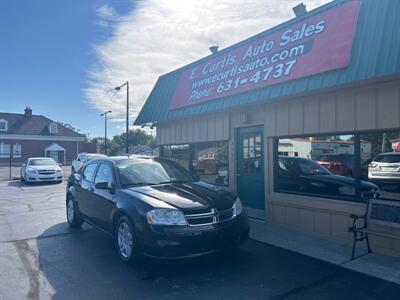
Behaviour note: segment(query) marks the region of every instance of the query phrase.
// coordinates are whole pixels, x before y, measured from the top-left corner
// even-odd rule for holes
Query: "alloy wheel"
[[[72,200],[70,199],[68,200],[67,209],[67,216],[69,223],[72,223],[74,220],[74,205]]]
[[[119,224],[118,231],[118,238],[117,236],[119,250],[121,254],[125,259],[129,259],[132,253],[133,247],[133,237],[129,226],[127,222],[123,221]]]

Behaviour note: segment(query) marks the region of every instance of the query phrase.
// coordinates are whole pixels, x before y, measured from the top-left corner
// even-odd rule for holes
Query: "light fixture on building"
[[[299,17],[305,15],[307,13],[306,6],[302,3],[301,3],[296,6],[292,8],[293,11],[296,17]]]
[[[209,47],[209,49],[210,50],[212,54],[216,54],[218,51],[219,46],[213,46]]]
[[[241,124],[246,124],[250,123],[250,114],[247,112],[240,112],[239,116],[239,120]]]

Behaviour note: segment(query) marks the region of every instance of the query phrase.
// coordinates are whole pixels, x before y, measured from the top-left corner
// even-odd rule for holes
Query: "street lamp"
[[[107,155],[107,115],[110,113],[112,113],[112,111],[107,111],[103,113],[99,116],[104,116],[105,122],[105,129],[104,146],[104,154]]]
[[[124,86],[128,87],[127,88],[127,93],[126,110],[126,153],[128,156],[129,152],[129,83],[128,81],[123,84],[114,88],[118,91]]]

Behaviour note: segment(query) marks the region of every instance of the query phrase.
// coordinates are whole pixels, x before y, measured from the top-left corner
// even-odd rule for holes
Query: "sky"
[[[217,45],[222,49],[294,17],[291,8],[302,0],[201,0],[60,0],[14,0],[0,2],[0,35],[2,39],[0,46],[0,111],[22,113],[26,106],[32,107],[33,113],[46,116],[56,121],[70,124],[91,138],[104,135],[104,120],[99,114],[112,109],[109,119],[109,136],[123,132],[125,128],[126,90],[115,91],[114,87],[130,81],[130,117],[133,122],[159,76],[208,55],[210,45]],[[303,0],[308,11],[330,1],[326,0]]]

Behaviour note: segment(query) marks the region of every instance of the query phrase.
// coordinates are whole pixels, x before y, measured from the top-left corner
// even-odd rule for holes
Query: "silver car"
[[[400,184],[400,153],[394,152],[389,152],[387,153],[382,153],[376,156],[373,160],[369,165],[368,170],[368,177],[369,181],[376,183],[387,184]]]
[[[78,172],[83,165],[89,161],[98,158],[102,158],[106,157],[106,156],[102,154],[90,153],[79,153],[76,158],[77,159],[73,160],[71,170],[72,173]]]
[[[28,183],[35,182],[49,181],[54,182],[61,183],[63,179],[63,171],[54,159],[50,158],[42,157],[38,157],[34,158],[29,158],[27,162],[21,166],[20,172],[21,180]]]

